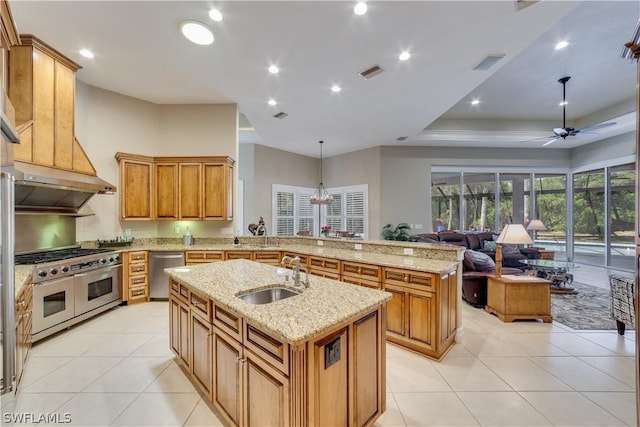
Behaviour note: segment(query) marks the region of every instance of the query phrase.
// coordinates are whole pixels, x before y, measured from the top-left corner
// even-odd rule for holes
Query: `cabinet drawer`
[[[341,278],[339,272],[334,272],[321,269],[315,269],[311,268],[308,273],[314,275],[319,276],[325,278],[336,280],[340,280]]]
[[[130,262],[128,271],[129,275],[146,275],[148,272],[148,264],[146,263],[131,263]]]
[[[403,285],[407,286],[413,289],[434,291],[437,287],[436,275],[429,273],[416,271],[391,268],[384,267],[383,270],[383,282],[385,283]]]
[[[148,300],[148,292],[149,290],[147,286],[141,286],[139,287],[129,288],[128,303],[142,302]]]
[[[319,268],[328,270],[332,270],[338,273],[340,272],[340,260],[325,258],[321,257],[311,256],[309,258],[309,268]]]
[[[274,265],[279,265],[281,260],[280,252],[265,251],[258,251],[253,253],[253,260],[259,262]]]
[[[176,298],[181,301],[185,303],[189,303],[190,299],[190,293],[189,288],[171,279],[171,291]]]
[[[379,266],[361,263],[357,263],[353,262],[343,261],[341,265],[341,271],[342,275],[346,275],[359,278],[376,281],[380,281],[381,275],[381,269]]]
[[[147,252],[145,251],[138,251],[134,252],[129,252],[129,261],[132,262],[141,262],[146,263],[148,259],[147,256]]]
[[[186,263],[205,263],[219,261],[224,261],[224,255],[223,251],[186,251]]]
[[[289,375],[289,344],[273,337],[247,322],[245,323],[244,345],[261,358],[285,374]]]
[[[129,289],[137,287],[146,286],[148,286],[148,276],[144,275],[138,275],[134,276],[129,276],[128,281],[128,287]]]
[[[244,259],[251,260],[252,258],[252,252],[250,251],[229,251],[225,253],[225,259],[227,260]]]
[[[196,293],[192,291],[190,294],[190,303],[192,311],[201,315],[209,324],[212,320],[212,304],[211,300]]]
[[[242,318],[233,312],[222,308],[216,305],[213,305],[213,324],[220,329],[224,331],[238,341],[242,343]]]
[[[362,279],[356,277],[352,277],[347,275],[342,277],[341,281],[347,283],[360,286],[363,286],[374,289],[380,289],[380,282],[370,280]]]

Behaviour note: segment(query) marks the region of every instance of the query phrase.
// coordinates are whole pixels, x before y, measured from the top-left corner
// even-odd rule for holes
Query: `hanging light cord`
[[[322,149],[323,145],[323,141],[319,141],[320,143],[321,160],[320,167],[321,176],[320,180],[320,184],[323,185],[323,153]]]

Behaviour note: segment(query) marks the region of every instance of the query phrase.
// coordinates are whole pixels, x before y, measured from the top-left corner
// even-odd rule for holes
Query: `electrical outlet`
[[[319,246],[323,246],[324,244],[325,243],[321,240],[317,240],[317,245]]]
[[[404,255],[413,255],[414,251],[413,253],[413,248],[404,248]]]
[[[362,250],[362,244],[358,243],[355,243],[355,250]]]
[[[176,235],[180,235],[181,231],[180,232],[180,227],[178,226],[174,226],[174,234]]]
[[[331,342],[325,345],[325,369],[327,369],[334,364],[341,360],[341,341],[340,336]]]

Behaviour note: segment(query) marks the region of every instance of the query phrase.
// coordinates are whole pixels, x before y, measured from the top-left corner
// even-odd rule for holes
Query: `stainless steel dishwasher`
[[[184,266],[185,264],[184,252],[150,252],[149,260],[150,278],[150,299],[167,300],[169,296],[168,276],[164,272],[165,268]]]

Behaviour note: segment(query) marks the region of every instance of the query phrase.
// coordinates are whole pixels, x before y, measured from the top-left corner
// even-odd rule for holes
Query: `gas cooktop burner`
[[[113,249],[97,249],[70,248],[68,249],[64,249],[17,255],[15,257],[15,265],[25,265],[40,264],[85,256],[107,252],[113,252]]]

